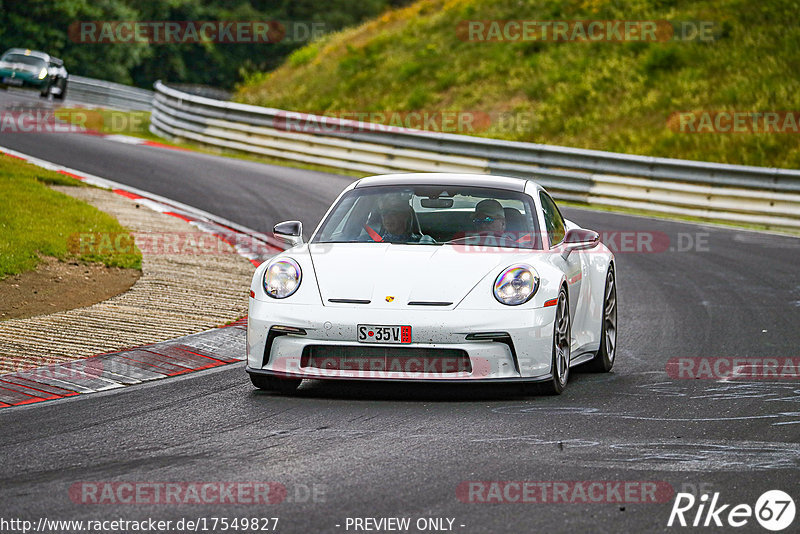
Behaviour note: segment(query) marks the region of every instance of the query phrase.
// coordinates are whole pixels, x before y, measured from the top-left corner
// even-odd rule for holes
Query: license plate
[[[412,342],[412,331],[411,326],[393,325],[357,325],[357,341],[364,343],[404,344],[408,344]]]
[[[23,84],[23,80],[18,78],[3,77],[3,83],[9,85],[21,85]]]

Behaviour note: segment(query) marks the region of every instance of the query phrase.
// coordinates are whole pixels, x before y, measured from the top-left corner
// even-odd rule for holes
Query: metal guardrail
[[[601,205],[623,207],[780,228],[800,228],[800,171],[641,156],[415,130],[383,128],[374,124],[317,116],[212,99],[181,92],[156,81],[150,128],[154,134],[283,159],[369,173],[403,172],[472,172],[524,177],[536,180],[559,198]],[[321,126],[309,132],[291,125],[311,123]]]
[[[152,91],[106,81],[78,76],[70,75],[68,79],[66,98],[84,104],[113,109],[150,111],[154,96],[154,92]]]

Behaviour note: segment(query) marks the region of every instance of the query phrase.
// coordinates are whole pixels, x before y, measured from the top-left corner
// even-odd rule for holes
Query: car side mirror
[[[567,231],[564,238],[562,256],[566,260],[573,251],[591,249],[597,246],[600,241],[600,237],[598,233],[594,231],[580,228],[576,228]]]
[[[276,238],[288,244],[292,247],[303,243],[303,239],[302,235],[303,229],[301,221],[285,221],[275,225],[273,228],[273,233]]]

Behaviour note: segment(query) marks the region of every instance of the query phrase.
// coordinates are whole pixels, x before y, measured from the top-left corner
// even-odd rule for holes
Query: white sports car
[[[614,256],[599,240],[598,234],[564,219],[550,195],[534,181],[499,176],[431,173],[374,176],[355,181],[336,199],[307,244],[303,242],[301,222],[289,221],[274,226],[274,235],[293,246],[257,268],[251,283],[247,335],[247,371],[255,387],[289,394],[305,379],[516,382],[535,383],[536,389],[555,394],[563,392],[571,366],[585,363],[595,371],[609,371],[615,361],[617,316]]]

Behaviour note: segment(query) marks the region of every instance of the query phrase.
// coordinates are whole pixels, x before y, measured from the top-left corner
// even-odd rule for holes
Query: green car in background
[[[62,60],[51,56],[43,52],[26,49],[13,48],[6,51],[0,58],[0,88],[14,87],[33,88],[37,89],[42,97],[53,95],[54,98],[61,99],[65,98],[68,75]]]

